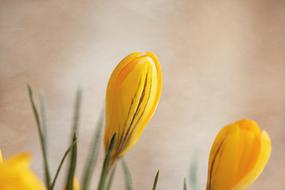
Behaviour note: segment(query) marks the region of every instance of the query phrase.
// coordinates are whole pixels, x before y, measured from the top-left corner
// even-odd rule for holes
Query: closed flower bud
[[[271,151],[271,142],[267,133],[260,130],[258,125],[255,121],[249,120],[241,120],[224,127],[218,134],[212,146],[209,160],[208,173],[207,190],[243,190],[250,186],[262,172],[269,159]]]
[[[110,77],[106,94],[106,124],[104,140],[105,148],[107,150],[112,137],[115,133],[116,135],[115,143],[112,155],[113,159],[120,157],[138,141],[142,133],[155,111],[158,104],[161,93],[162,83],[162,75],[159,61],[153,53],[148,52],[146,53],[132,53],[122,60],[117,66]]]

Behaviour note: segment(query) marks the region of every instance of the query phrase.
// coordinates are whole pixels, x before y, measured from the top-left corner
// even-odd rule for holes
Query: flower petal
[[[0,165],[3,161],[3,158],[1,148],[0,151]]]
[[[245,189],[252,184],[261,173],[264,169],[270,157],[271,151],[271,141],[269,136],[266,131],[263,131],[260,136],[260,144],[261,142],[260,148],[257,159],[250,171],[246,174],[240,182],[235,186],[234,190],[241,190]]]
[[[29,167],[30,165],[31,156],[28,154],[24,153],[12,157],[7,159],[1,164],[0,165],[0,189],[3,190],[12,190],[16,189],[27,190],[44,190],[44,187],[38,178],[32,171]]]

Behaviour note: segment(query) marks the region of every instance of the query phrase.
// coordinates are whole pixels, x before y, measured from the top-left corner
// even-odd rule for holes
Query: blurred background
[[[33,152],[33,169],[42,176],[42,160],[35,122],[28,99],[26,84],[30,83],[36,92],[41,88],[45,89],[48,106],[49,118],[50,157],[53,173],[69,142],[73,104],[76,90],[80,85],[83,89],[83,104],[80,124],[78,177],[80,175],[99,113],[104,105],[104,95],[108,78],[116,64],[125,56],[134,51],[153,51],[161,61],[164,77],[163,93],[156,113],[139,142],[126,156],[133,178],[134,187],[138,190],[151,189],[155,173],[159,168],[161,173],[158,188],[165,190],[182,189],[183,178],[188,176],[191,160],[198,159],[198,181],[199,189],[205,189],[208,154],[215,135],[221,127],[236,120],[247,118],[255,119],[271,136],[273,149],[272,156],[268,165],[260,177],[250,189],[254,190],[285,189],[285,163],[285,84],[285,1],[245,0],[238,1],[232,0],[211,1],[207,0],[118,0],[114,1],[100,0],[0,0],[0,146],[6,156],[23,151]],[[124,189],[121,171],[117,170],[115,185],[116,190]],[[101,167],[103,149],[93,178],[96,185]]]

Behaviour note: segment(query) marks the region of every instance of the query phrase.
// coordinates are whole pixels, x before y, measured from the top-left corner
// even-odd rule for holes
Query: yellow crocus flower
[[[266,131],[261,131],[257,123],[252,120],[240,120],[225,127],[219,132],[212,146],[210,154],[208,172],[207,190],[246,190],[256,179],[260,175],[268,161],[271,153],[271,141]]]
[[[32,171],[30,168],[30,165],[31,155],[26,153],[19,154],[5,160],[3,160],[2,155],[0,149],[0,189],[3,190],[44,190],[44,187],[38,178]]]
[[[160,64],[157,57],[152,52],[141,53],[137,52],[129,55],[119,63],[113,72],[109,80],[106,95],[106,124],[104,140],[105,148],[106,150],[108,148],[110,141],[113,135],[116,134],[116,139],[113,154],[113,159],[120,157],[136,143],[140,137],[144,129],[154,113],[160,99],[162,84],[162,76]]]

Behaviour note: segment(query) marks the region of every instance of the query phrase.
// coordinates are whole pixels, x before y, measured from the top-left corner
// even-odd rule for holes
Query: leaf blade
[[[104,115],[102,110],[97,124],[97,128],[94,134],[91,146],[88,157],[87,158],[86,164],[84,168],[82,182],[82,190],[88,190],[90,185],[90,183],[94,169],[96,165],[98,158],[100,145],[100,141],[101,133],[103,125],[103,121]]]
[[[198,160],[197,156],[198,154],[196,153],[191,162],[189,176],[189,182],[192,190],[197,190],[198,188],[198,184],[197,186],[198,180]]]
[[[29,97],[33,112],[36,121],[36,125],[37,127],[40,140],[42,155],[43,155],[44,165],[45,184],[48,190],[52,189],[51,188],[51,181],[49,168],[47,148],[47,125],[46,123],[44,124],[46,129],[43,133],[43,131],[40,120],[40,117],[35,103],[32,89],[30,85],[27,85]],[[45,110],[44,100],[41,97],[40,102],[42,111],[43,110]],[[47,120],[46,115],[42,114],[43,122]]]
[[[130,171],[125,160],[123,159],[122,158],[121,162],[123,170],[124,175],[125,185],[126,190],[130,190],[134,189],[132,187],[132,179]]]
[[[157,185],[159,177],[159,170],[158,170],[155,177],[153,186],[152,190],[156,190]]]
[[[75,142],[75,145],[72,147],[68,170],[66,182],[66,190],[73,190],[73,181],[75,174],[77,158],[78,143],[77,142],[77,133],[79,124],[80,114],[80,109],[81,103],[82,93],[81,89],[78,89],[76,94],[76,98],[74,108],[73,122],[72,131],[71,143]]]
[[[51,185],[51,187],[53,190],[56,183],[56,181],[60,172],[64,162],[68,155],[72,149],[72,148],[75,144],[75,141],[72,145],[71,143],[71,147],[70,145],[69,147],[65,152],[58,167],[54,178]]]
[[[109,176],[106,188],[106,190],[110,190],[111,188],[114,177],[116,170],[116,165],[112,170],[110,176]]]
[[[183,190],[187,190],[188,189],[187,185],[186,178],[184,178],[183,189]]]

